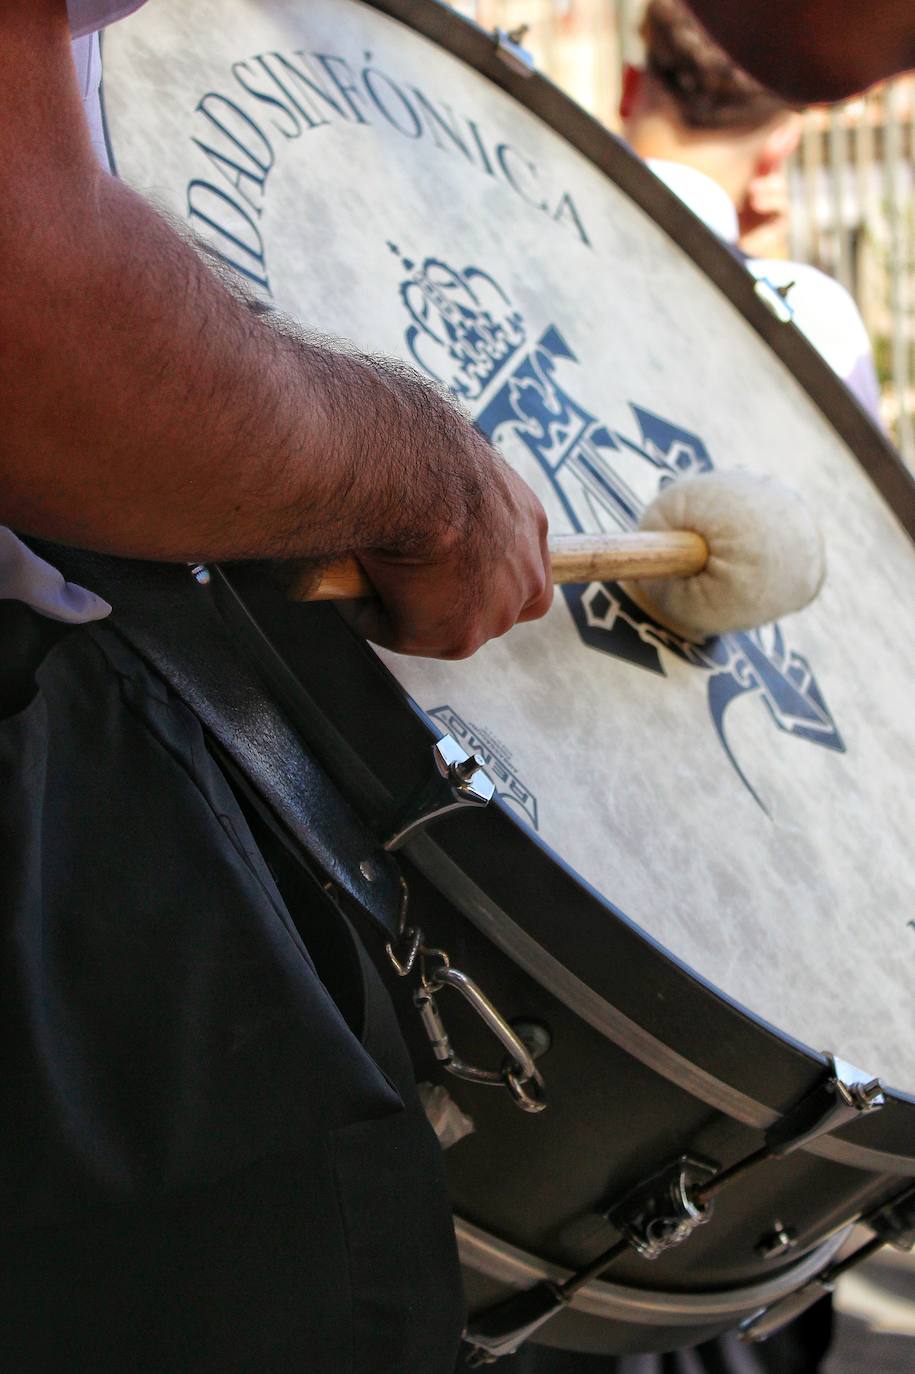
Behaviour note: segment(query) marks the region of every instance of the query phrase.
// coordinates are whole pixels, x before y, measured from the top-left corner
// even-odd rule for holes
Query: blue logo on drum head
[[[405,343],[418,366],[467,402],[477,402],[475,422],[497,444],[509,429],[526,446],[548,478],[573,529],[584,533],[635,528],[645,504],[624,474],[639,473],[638,490],[657,489],[681,476],[712,470],[714,461],[701,437],[631,402],[635,434],[629,435],[606,426],[570,395],[560,380],[579,360],[557,327],[549,325],[536,340],[529,341],[524,321],[493,277],[475,266],[455,269],[432,257],[420,263],[400,258],[408,273],[400,292],[410,317]],[[565,599],[583,642],[589,647],[665,676],[663,650],[708,674],[708,703],[714,729],[731,763],[757,803],[764,806],[729,747],[724,716],[737,698],[756,696],[779,730],[841,753],[846,749],[807,659],[789,646],[778,623],[749,632],[729,633],[697,645],[652,621],[615,583],[563,587]]]

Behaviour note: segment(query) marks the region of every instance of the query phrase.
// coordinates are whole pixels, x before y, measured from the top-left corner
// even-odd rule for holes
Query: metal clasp
[[[472,1082],[507,1087],[517,1105],[527,1112],[540,1112],[547,1106],[542,1077],[537,1069],[530,1049],[472,979],[452,966],[446,952],[421,946],[422,973],[419,987],[414,994],[414,1000],[436,1058],[448,1072]],[[436,1003],[435,994],[445,987],[453,988],[465,999],[507,1052],[507,1061],[497,1070],[480,1069],[467,1063],[455,1054]]]
[[[405,879],[401,876],[401,897],[398,918],[398,931],[396,941],[389,942],[385,947],[390,962],[398,977],[406,977],[412,972],[422,944],[423,934],[421,928],[410,925],[408,921],[409,905],[409,888]]]
[[[537,1044],[528,1044],[523,1036],[509,1024],[472,979],[453,967],[445,950],[425,946],[422,928],[409,924],[409,887],[402,878],[397,938],[386,946],[387,957],[398,976],[407,977],[419,961],[421,979],[413,997],[436,1058],[448,1072],[473,1082],[507,1087],[517,1105],[527,1112],[541,1112],[547,1105],[543,1080],[534,1063],[535,1055],[549,1047],[549,1036],[536,1025],[531,1029],[540,1033]],[[507,1051],[506,1060],[499,1070],[482,1070],[468,1064],[455,1055],[435,1000],[435,994],[446,986],[456,988]]]

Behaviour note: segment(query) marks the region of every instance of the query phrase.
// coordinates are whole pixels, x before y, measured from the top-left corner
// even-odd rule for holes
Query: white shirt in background
[[[758,279],[764,278],[777,287],[790,287],[786,300],[794,312],[793,322],[847,386],[881,429],[879,385],[869,336],[854,300],[844,287],[828,275],[807,264],[784,260],[747,258],[745,267]],[[649,158],[647,165],[704,223],[726,242],[736,246],[739,234],[737,211],[727,193],[710,176],[684,164]]]

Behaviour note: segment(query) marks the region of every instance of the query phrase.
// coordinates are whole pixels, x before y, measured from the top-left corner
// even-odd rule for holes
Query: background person
[[[725,241],[748,251],[747,269],[785,291],[796,324],[879,425],[879,387],[868,333],[852,297],[838,282],[810,265],[753,255],[753,241],[762,229],[786,213],[781,191],[784,163],[796,148],[801,132],[800,114],[744,73],[710,37],[681,0],[649,0],[640,30],[645,46],[644,68],[625,67],[620,109],[624,135],[632,147],[689,208]]]

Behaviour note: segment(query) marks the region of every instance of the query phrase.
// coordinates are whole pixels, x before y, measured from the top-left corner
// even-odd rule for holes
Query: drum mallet
[[[723,473],[711,472],[669,483],[646,508],[637,530],[617,534],[552,536],[550,542],[554,583],[622,582],[628,595],[656,620],[688,638],[699,640],[728,631],[753,628],[802,608],[817,595],[826,572],[821,534],[800,495],[773,479],[739,471]],[[373,596],[373,587],[355,557],[327,566],[320,574],[304,573],[292,587],[290,595],[298,600],[341,600]]]

